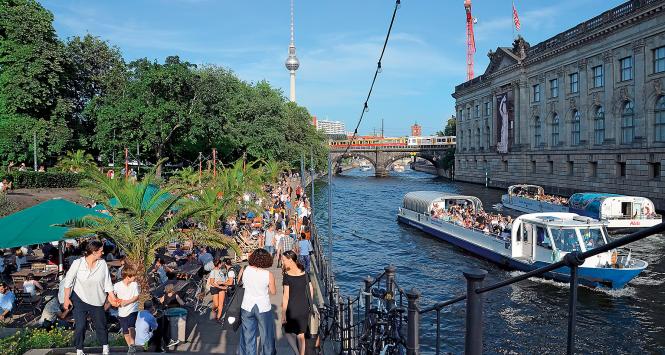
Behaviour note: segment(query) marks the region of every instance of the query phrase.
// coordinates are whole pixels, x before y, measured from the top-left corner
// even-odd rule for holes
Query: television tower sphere
[[[286,68],[290,71],[294,71],[298,69],[300,64],[298,59],[295,54],[295,46],[290,46],[289,49],[289,55],[285,63]]]

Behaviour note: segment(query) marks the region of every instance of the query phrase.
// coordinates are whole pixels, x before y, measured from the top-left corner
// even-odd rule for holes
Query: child
[[[136,269],[127,265],[122,269],[122,281],[117,282],[114,286],[114,292],[118,299],[118,303],[114,306],[118,306],[118,317],[123,333],[125,339],[128,345],[128,354],[132,354],[136,352],[134,343],[135,335],[135,327],[138,311],[139,286],[136,282]]]

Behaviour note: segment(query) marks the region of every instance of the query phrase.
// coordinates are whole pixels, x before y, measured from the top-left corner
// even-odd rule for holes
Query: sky
[[[214,64],[229,68],[247,82],[266,80],[289,96],[289,74],[284,65],[290,38],[290,0],[95,0],[42,0],[41,4],[55,15],[55,30],[62,39],[89,34],[97,36],[120,48],[126,61],[145,57],[162,62],[168,55],[178,55],[183,59],[196,64]],[[454,100],[451,96],[455,86],[466,80],[466,27],[463,0],[402,0],[369,105],[359,130],[361,134],[379,133],[383,122],[385,136],[408,136],[412,124],[416,122],[422,126],[424,135],[440,131],[454,111]],[[348,131],[352,131],[359,119],[395,4],[395,0],[295,0],[295,38],[297,55],[300,61],[296,87],[297,103],[319,118],[345,122]],[[532,46],[540,42],[622,3],[618,0],[514,0],[521,23],[520,33]],[[475,28],[476,51],[474,68],[476,75],[482,74],[488,64],[487,52],[501,46],[510,46],[513,39],[512,7],[510,0],[473,0],[472,15],[478,19]]]

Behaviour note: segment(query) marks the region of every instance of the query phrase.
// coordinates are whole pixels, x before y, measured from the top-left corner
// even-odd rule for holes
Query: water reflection
[[[488,271],[487,283],[515,276],[516,272],[506,270],[410,227],[397,223],[396,212],[405,193],[416,190],[431,190],[473,195],[479,197],[487,210],[500,201],[501,191],[471,184],[453,183],[408,170],[380,180],[370,175],[374,172],[351,171],[333,179],[333,194],[334,266],[339,284],[346,295],[356,295],[365,276],[379,274],[387,264],[396,265],[399,285],[404,288],[416,287],[424,294],[420,304],[424,306],[462,294],[465,286],[462,271],[469,268],[482,268]],[[631,246],[633,255],[650,263],[649,267],[623,290],[595,290],[584,288],[579,291],[577,349],[581,353],[665,353],[665,287],[665,237],[653,236]],[[565,353],[566,342],[568,285],[545,280],[524,282],[491,292],[485,301],[485,352],[490,353]],[[464,341],[464,305],[457,305],[442,311],[442,351],[461,354]],[[315,187],[315,219],[322,234],[327,234],[327,184],[318,181]],[[430,315],[421,322],[423,353],[433,353],[435,336],[434,315]]]

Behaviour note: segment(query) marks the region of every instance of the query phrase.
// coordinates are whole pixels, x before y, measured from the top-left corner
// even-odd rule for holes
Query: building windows
[[[471,114],[471,108],[469,107],[468,106],[466,114],[466,118],[469,119],[472,117]]]
[[[548,172],[550,175],[554,174],[554,162],[551,160],[549,160],[548,163]]]
[[[491,144],[490,139],[490,128],[487,124],[485,127],[485,132],[484,130],[485,136],[485,140],[487,149],[489,150]]]
[[[534,130],[534,141],[535,147],[538,147],[542,145],[542,123],[540,117],[537,116],[535,119]]]
[[[580,144],[580,127],[581,115],[579,111],[575,110],[573,116],[572,124],[571,137],[571,145],[575,146]]]
[[[464,112],[465,111],[461,110],[459,112],[460,121],[463,121],[464,119]]]
[[[558,96],[558,79],[553,79],[551,80],[550,81],[550,97],[553,98],[557,98]]]
[[[655,162],[653,163],[649,163],[649,176],[653,179],[659,179],[661,175],[661,163],[659,162]]]
[[[472,143],[472,133],[470,129],[467,132],[467,145],[470,150]]]
[[[600,65],[592,68],[593,78],[593,87],[596,88],[603,87],[604,83],[604,78],[603,67],[604,66]]]
[[[589,177],[597,177],[597,174],[598,162],[589,162]]]
[[[654,73],[656,73],[665,72],[665,46],[661,47],[660,47],[653,50],[653,63]]]
[[[597,106],[594,117],[594,143],[597,145],[603,144],[605,139],[605,121],[604,110],[602,106]]]
[[[481,135],[480,128],[477,128],[476,131],[476,147],[480,148],[481,146]]]
[[[567,161],[567,175],[569,176],[573,176],[574,174],[574,161]]]
[[[552,119],[551,143],[552,144],[550,145],[554,147],[559,145],[560,141],[559,140],[559,124],[560,124],[558,115],[555,113]]]
[[[620,64],[620,81],[624,81],[631,80],[632,78],[632,57],[626,57],[624,58],[619,60]]]
[[[535,84],[537,85],[533,85],[533,94],[532,99],[533,97],[533,102],[539,102],[540,100],[540,84]]]
[[[490,102],[485,102],[484,105],[485,110],[485,114],[486,116],[490,116],[491,112],[491,107]]]
[[[626,162],[617,162],[616,169],[616,175],[619,177],[626,177]]]
[[[536,173],[537,171],[537,164],[535,160],[532,160],[531,163],[531,171],[532,173]]]
[[[475,108],[475,117],[478,118],[480,117],[480,105],[476,105]]]
[[[665,142],[665,96],[660,96],[656,103],[655,108],[655,141],[660,142]]]
[[[579,91],[579,73],[573,73],[569,75],[570,85],[570,93],[578,93]]]
[[[633,102],[629,100],[625,102],[623,108],[621,118],[622,144],[631,144],[634,139],[634,106]]]

